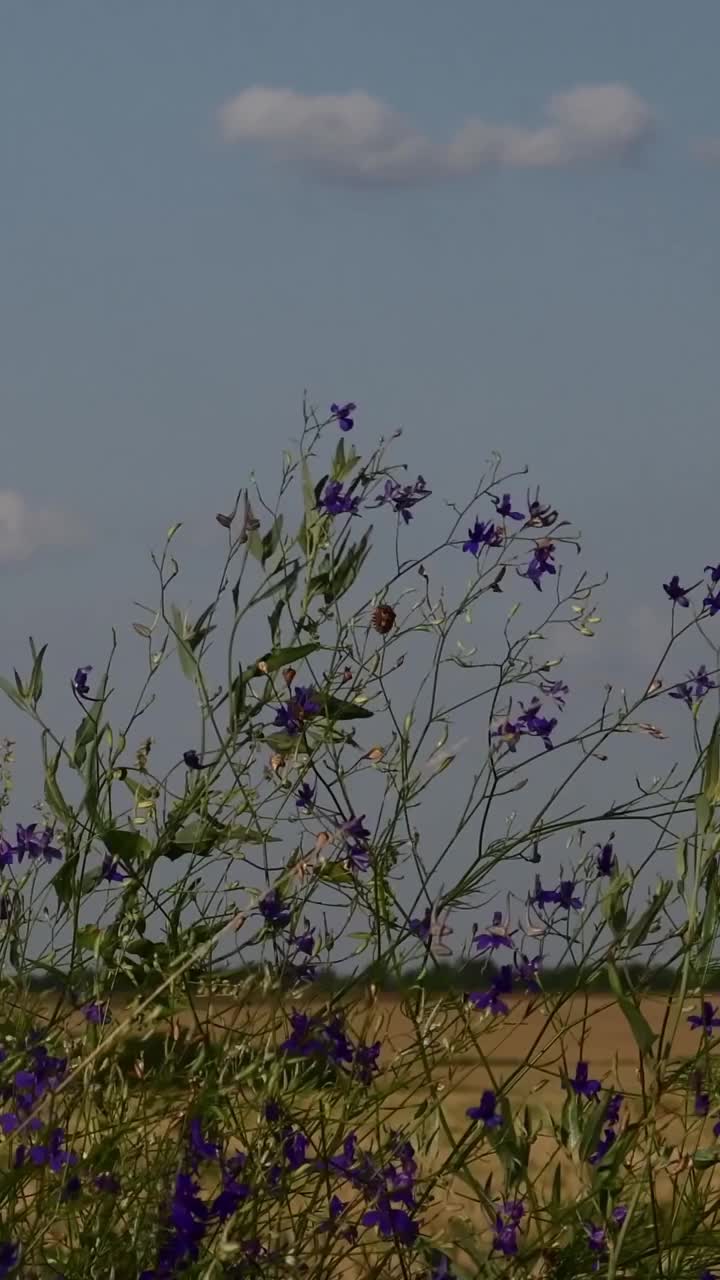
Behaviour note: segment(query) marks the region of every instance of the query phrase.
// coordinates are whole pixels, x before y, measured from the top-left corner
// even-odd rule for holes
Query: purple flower
[[[620,1111],[623,1100],[623,1095],[618,1093],[611,1096],[606,1106],[605,1115],[605,1122],[612,1125],[617,1124],[619,1120]]]
[[[394,1238],[405,1244],[412,1244],[418,1236],[419,1229],[417,1224],[405,1209],[394,1208],[386,1196],[381,1196],[378,1201],[377,1207],[366,1212],[361,1219],[363,1225],[376,1227],[383,1238]]]
[[[296,796],[296,808],[309,810],[313,807],[315,795],[315,789],[307,783],[302,783],[298,789]]]
[[[269,927],[275,929],[282,929],[290,922],[292,913],[282,898],[277,889],[271,889],[260,901],[258,905],[261,914]]]
[[[322,708],[313,690],[299,686],[295,688],[293,698],[277,710],[274,724],[285,729],[287,733],[293,736],[301,732],[306,720],[322,713]]]
[[[627,1217],[628,1211],[627,1206],[620,1204],[612,1210],[612,1219],[616,1225],[621,1226]]]
[[[387,504],[391,505],[394,511],[401,516],[406,525],[413,518],[411,508],[432,494],[422,476],[419,476],[413,485],[403,485],[390,479],[386,480],[383,493],[372,505],[377,506]]]
[[[711,580],[714,585],[720,582],[720,564],[715,566],[709,565],[704,566],[704,571],[711,573]]]
[[[108,1005],[92,1001],[82,1006],[82,1012],[87,1022],[98,1025],[101,1025],[112,1021],[112,1016]]]
[[[531,581],[538,591],[542,591],[542,577],[547,574],[554,575],[558,572],[553,559],[555,547],[552,542],[544,542],[537,545],[525,572],[519,575],[526,577]]]
[[[524,518],[524,513],[512,510],[511,494],[505,492],[499,500],[497,496],[491,495],[491,499],[496,509],[496,514],[503,518],[508,518],[517,521],[522,521]]]
[[[506,1015],[510,1010],[501,997],[512,993],[513,980],[512,967],[508,965],[503,965],[488,991],[483,993],[472,993],[468,998],[469,1002],[479,1011],[487,1009],[495,1016]]]
[[[523,983],[528,993],[534,994],[540,992],[540,987],[537,981],[537,974],[541,965],[541,959],[538,955],[529,961],[525,955],[521,955],[519,960],[515,958],[515,967],[518,980]]]
[[[492,1250],[501,1252],[506,1256],[512,1256],[518,1253],[517,1225],[505,1223],[499,1213],[496,1217],[496,1222],[492,1245]]]
[[[481,1121],[487,1129],[499,1127],[503,1124],[503,1116],[496,1111],[497,1105],[497,1097],[494,1091],[486,1090],[482,1092],[479,1105],[467,1109],[466,1114],[472,1121]]]
[[[711,616],[715,616],[720,610],[720,590],[714,596],[711,592],[703,599],[703,607],[708,609]]]
[[[508,931],[507,924],[503,923],[502,912],[496,911],[493,915],[493,921],[487,932],[478,934],[473,943],[478,952],[490,951],[492,952],[502,947],[513,948],[511,939],[516,930]]]
[[[708,1093],[696,1092],[694,1102],[694,1110],[696,1115],[700,1117],[707,1117],[710,1107],[710,1099]]]
[[[599,876],[612,876],[617,866],[617,861],[615,855],[611,835],[611,838],[603,845],[599,847],[597,855],[597,871]]]
[[[292,1171],[297,1170],[307,1162],[307,1148],[310,1140],[299,1130],[290,1130],[283,1142],[283,1150],[287,1164]]]
[[[369,849],[359,845],[355,845],[348,848],[346,855],[347,862],[352,869],[363,872],[369,869],[371,859]]]
[[[518,742],[523,733],[523,727],[518,723],[513,722],[509,719],[502,722],[491,731],[491,737],[497,737],[501,744],[506,746],[510,752],[515,753]]]
[[[354,1067],[357,1078],[365,1085],[371,1084],[375,1074],[379,1072],[378,1059],[381,1048],[381,1042],[377,1041],[370,1045],[358,1045],[355,1051]]]
[[[551,698],[561,710],[565,708],[565,697],[569,692],[569,687],[560,680],[555,681],[542,682],[540,686],[542,693],[546,696]]]
[[[616,1140],[616,1132],[610,1127],[605,1129],[603,1138],[598,1141],[597,1147],[593,1154],[589,1157],[589,1164],[594,1165],[599,1164],[614,1144]]]
[[[431,1258],[431,1270],[429,1280],[456,1280],[455,1274],[452,1270],[449,1258],[446,1254],[440,1251],[434,1251]]]
[[[468,530],[468,539],[463,543],[462,550],[477,557],[482,547],[499,547],[502,543],[502,531],[491,522],[480,521],[476,518],[474,526]]]
[[[22,1250],[19,1244],[8,1241],[0,1242],[0,1277],[4,1278],[10,1275],[13,1270],[19,1265]]]
[[[190,1154],[194,1164],[201,1160],[217,1159],[219,1154],[219,1147],[210,1141],[203,1135],[201,1119],[196,1116],[191,1119],[189,1130],[189,1144]]]
[[[370,831],[364,826],[365,814],[358,817],[353,816],[339,828],[339,832],[350,839],[358,841],[365,841],[370,835]]]
[[[83,698],[88,697],[89,693],[88,673],[93,669],[91,665],[87,665],[77,669],[72,680],[72,685],[73,689],[78,696]]]
[[[357,407],[355,403],[351,402],[341,405],[333,402],[330,407],[330,411],[338,423],[338,425],[344,433],[352,429],[354,425],[354,420],[350,415],[355,412]]]
[[[42,833],[36,834],[36,822],[24,827],[19,823],[16,828],[16,845],[14,850],[18,863],[22,863],[24,857],[27,853],[28,858],[33,860],[42,856],[48,864],[53,860],[60,860],[62,856],[61,851],[50,844],[53,834],[53,829],[46,827]]]
[[[293,942],[297,949],[306,955],[312,955],[314,951],[315,945],[314,929],[308,927],[303,934],[297,935],[293,938]]]
[[[571,908],[579,910],[582,906],[582,900],[574,895],[575,886],[574,881],[561,881],[557,889],[543,889],[539,880],[537,878],[535,892],[531,901],[538,906],[542,907],[551,904],[557,904],[568,910]]]
[[[713,1028],[720,1027],[720,1018],[717,1017],[717,1007],[708,1001],[703,1001],[701,1007],[703,1012],[699,1015],[695,1014],[690,1015],[687,1020],[691,1027],[701,1030],[711,1037]]]
[[[189,770],[200,771],[203,767],[203,766],[197,751],[193,749],[188,749],[183,754],[183,760],[186,766]]]
[[[101,871],[101,878],[111,882],[122,882],[127,879],[127,875],[121,871],[119,862],[111,857],[110,855],[106,855],[103,861]]]
[[[546,750],[551,750],[553,746],[550,735],[558,723],[556,717],[547,718],[538,714],[541,708],[540,699],[534,698],[527,709],[523,707],[523,712],[518,718],[518,725],[522,727],[522,731],[530,735],[539,737],[543,742]]]
[[[589,1070],[587,1062],[579,1061],[576,1068],[576,1073],[574,1078],[570,1078],[569,1082],[576,1094],[588,1098],[595,1098],[599,1092],[601,1087],[600,1081],[595,1079],[589,1078],[588,1073]]]
[[[680,683],[668,692],[668,696],[684,701],[691,709],[695,701],[699,701],[712,689],[717,688],[717,684],[712,680],[703,663],[696,672],[689,672],[686,682]]]
[[[688,588],[680,587],[679,576],[674,574],[668,583],[663,583],[663,589],[671,601],[678,604],[683,607],[689,607],[689,600],[687,594]]]
[[[93,1185],[96,1190],[109,1194],[118,1194],[121,1189],[121,1185],[118,1179],[110,1172],[101,1172],[93,1178]]]
[[[343,514],[349,514],[354,515],[358,514],[359,498],[352,496],[349,492],[343,493],[341,481],[329,481],[326,486],[324,494],[318,501],[317,507],[332,516]]]
[[[584,1224],[588,1239],[588,1245],[591,1250],[597,1252],[601,1252],[605,1250],[607,1246],[607,1242],[605,1229],[601,1226],[596,1226],[591,1222]]]

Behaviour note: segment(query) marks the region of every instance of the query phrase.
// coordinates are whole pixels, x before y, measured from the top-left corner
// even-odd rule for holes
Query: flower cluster
[[[468,537],[461,547],[463,551],[477,557],[484,547],[495,548],[502,545],[504,539],[502,529],[491,522],[487,522],[476,519],[473,526],[468,531]]]
[[[378,1040],[371,1045],[354,1045],[347,1035],[341,1015],[333,1014],[325,1022],[322,1016],[293,1010],[290,1015],[291,1033],[280,1045],[281,1051],[295,1057],[315,1059],[345,1071],[365,1085],[369,1085],[379,1070],[378,1060],[382,1044]]]
[[[617,1136],[616,1127],[619,1121],[623,1098],[623,1094],[612,1094],[607,1103],[603,1119],[604,1131],[603,1137],[599,1140],[596,1148],[589,1158],[589,1164],[594,1165],[599,1165],[615,1143]]]
[[[304,728],[306,721],[322,713],[322,707],[315,692],[311,689],[298,686],[293,691],[293,698],[277,710],[274,722],[275,726],[283,728],[289,735],[294,736],[300,733]]]
[[[503,997],[512,994],[516,980],[523,984],[527,994],[535,994],[540,990],[537,978],[540,963],[539,956],[529,962],[525,956],[515,956],[515,971],[511,965],[503,965],[493,979],[489,989],[481,993],[470,993],[466,1000],[478,1011],[489,1010],[493,1016],[504,1016],[510,1011]]]
[[[540,880],[536,878],[535,890],[530,902],[540,908],[550,905],[557,905],[566,910],[574,909],[578,910],[582,908],[582,900],[575,894],[575,880],[562,880],[555,889],[546,889],[542,887]]]
[[[697,672],[689,672],[686,681],[678,684],[668,692],[668,696],[683,701],[691,709],[704,698],[709,691],[718,687],[716,683],[709,675],[704,664],[698,667]]]
[[[706,585],[707,592],[702,603],[703,609],[707,609],[710,617],[720,612],[720,589],[714,590],[720,582],[720,565],[706,565],[704,571],[710,575],[710,583]],[[668,582],[663,584],[663,589],[670,600],[673,604],[685,608],[690,606],[689,594],[695,587],[683,587],[680,583],[679,575],[675,574],[671,576]]]
[[[496,1214],[495,1229],[493,1239],[493,1251],[497,1251],[507,1256],[514,1256],[518,1251],[518,1241],[517,1237],[522,1219],[525,1214],[524,1202],[517,1200],[503,1202],[501,1211]]]
[[[412,508],[420,502],[431,495],[431,491],[427,486],[423,477],[420,474],[414,484],[402,485],[398,482],[387,478],[383,492],[372,505],[377,506],[388,504],[403,520],[407,525],[413,518]]]
[[[20,865],[26,856],[31,862],[41,858],[48,864],[55,860],[59,860],[63,857],[61,851],[51,843],[54,833],[53,828],[45,827],[42,832],[38,832],[36,822],[25,827],[19,824],[16,828],[16,841],[15,845],[10,844],[4,837],[0,836],[0,867],[9,866],[15,859]]]
[[[546,750],[552,750],[553,744],[550,736],[557,725],[557,717],[546,717],[540,714],[542,706],[541,699],[534,697],[527,708],[521,703],[522,712],[513,720],[509,718],[503,721],[491,731],[491,737],[495,738],[511,752],[515,752],[518,743],[523,736],[540,738]]]

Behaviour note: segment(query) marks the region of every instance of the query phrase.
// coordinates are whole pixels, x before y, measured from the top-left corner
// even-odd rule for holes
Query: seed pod
[[[386,635],[390,632],[396,621],[396,614],[392,607],[386,604],[382,604],[374,610],[371,620],[373,628],[382,635]]]

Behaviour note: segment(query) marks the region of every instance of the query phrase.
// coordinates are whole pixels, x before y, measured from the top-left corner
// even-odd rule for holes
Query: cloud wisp
[[[85,530],[72,514],[41,507],[35,507],[19,492],[12,490],[0,490],[0,562],[7,562],[25,560],[38,551],[52,547],[76,545],[85,539]]]
[[[525,126],[468,118],[448,141],[437,141],[418,131],[409,120],[378,99],[362,91],[333,94],[306,95],[290,89],[257,86],[246,89],[220,107],[219,122],[223,137],[230,143],[268,147],[281,158],[325,179],[382,186],[450,182],[491,170],[516,169],[561,169],[592,164],[627,163],[654,139],[657,123],[654,111],[637,93],[622,84],[581,85],[549,98],[538,125]]]

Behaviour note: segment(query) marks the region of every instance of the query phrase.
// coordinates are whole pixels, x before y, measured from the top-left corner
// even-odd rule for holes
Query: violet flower
[[[690,602],[687,593],[689,589],[681,586],[678,575],[673,575],[668,583],[663,583],[663,589],[668,597],[674,604],[678,604],[682,607],[688,607]]]
[[[333,402],[330,407],[330,411],[342,431],[346,432],[352,429],[354,425],[354,420],[350,415],[355,412],[357,407],[355,403],[349,402],[342,405]]]

